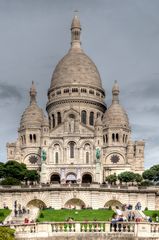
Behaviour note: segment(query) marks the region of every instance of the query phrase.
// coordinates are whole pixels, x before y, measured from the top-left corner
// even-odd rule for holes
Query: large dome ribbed
[[[93,86],[98,88],[102,88],[102,86],[100,76],[96,66],[95,65],[91,59],[82,51],[69,51],[69,53],[63,57],[59,63],[57,65],[54,71],[51,82],[51,87],[49,88],[54,88],[69,85],[84,85],[89,86],[87,85]]]
[[[130,128],[129,123],[128,115],[127,114],[123,107],[120,105],[119,100],[119,87],[116,80],[112,90],[113,97],[111,106],[108,109],[105,113],[103,118],[103,122],[104,126],[109,127],[123,127]]]
[[[73,19],[71,26],[71,47],[68,53],[60,60],[55,69],[52,76],[50,90],[56,88],[64,86],[77,85],[86,86],[90,86],[101,89],[102,87],[101,79],[98,71],[96,66],[93,62],[84,52],[81,47],[80,36],[81,32],[81,28],[80,21],[77,15]]]

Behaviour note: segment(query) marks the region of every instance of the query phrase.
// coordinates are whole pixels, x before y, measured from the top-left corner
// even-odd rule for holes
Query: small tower
[[[80,39],[81,29],[80,20],[78,16],[76,15],[75,15],[72,21],[71,28],[71,48],[72,50],[81,51],[81,44]]]

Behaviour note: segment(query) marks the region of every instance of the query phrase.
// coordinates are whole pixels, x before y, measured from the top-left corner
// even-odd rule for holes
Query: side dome
[[[65,86],[71,86],[75,85],[86,86],[91,86],[97,88],[102,89],[102,84],[101,80],[100,75],[96,66],[92,60],[85,54],[81,47],[80,36],[81,32],[81,28],[80,21],[77,15],[73,19],[71,26],[71,47],[69,51],[59,62],[55,68],[54,72],[53,73],[51,81],[50,90],[54,89],[55,88],[59,88]]]
[[[20,123],[20,129],[26,128],[29,127],[41,127],[44,121],[45,117],[42,109],[37,105],[36,100],[36,90],[34,84],[33,82],[30,91],[30,104],[25,110],[22,115]]]
[[[105,113],[103,119],[103,123],[105,127],[121,127],[125,128],[130,129],[129,121],[128,116],[126,112],[123,107],[119,104],[119,87],[117,83],[117,81],[116,80],[112,90],[113,97],[111,106],[108,109]]]

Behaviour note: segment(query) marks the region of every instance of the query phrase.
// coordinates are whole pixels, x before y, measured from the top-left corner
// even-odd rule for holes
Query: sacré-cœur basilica
[[[105,100],[105,91],[102,86],[102,82],[97,68],[93,61],[87,56],[81,46],[80,38],[81,32],[81,27],[79,19],[76,15],[71,23],[71,46],[67,54],[62,58],[54,69],[48,93],[48,101],[46,105],[47,116],[45,116],[43,110],[39,107],[36,98],[37,92],[34,82],[30,89],[30,102],[28,106],[24,111],[21,117],[17,141],[7,144],[7,160],[14,160],[25,164],[30,169],[37,169],[40,173],[40,181],[42,185],[49,184],[53,189],[49,191],[41,190],[31,193],[21,194],[21,198],[25,198],[26,204],[33,199],[38,199],[43,202],[47,206],[58,208],[64,207],[71,200],[79,204],[81,202],[94,208],[104,207],[106,202],[114,200],[123,203],[134,203],[143,198],[143,206],[149,206],[149,208],[155,208],[156,204],[156,192],[145,193],[127,191],[124,192],[116,190],[108,191],[100,186],[105,180],[106,176],[114,173],[118,174],[124,171],[132,171],[136,173],[142,173],[144,169],[144,148],[145,144],[143,140],[136,141],[132,141],[131,136],[131,128],[127,114],[120,102],[120,89],[116,80],[112,85],[112,102],[108,109]],[[86,184],[90,186],[86,188],[81,186]],[[74,185],[73,189],[70,187]]]

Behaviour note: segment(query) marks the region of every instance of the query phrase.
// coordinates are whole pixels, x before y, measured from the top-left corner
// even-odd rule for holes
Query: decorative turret
[[[81,51],[81,46],[80,48],[81,43],[80,41],[81,27],[79,17],[75,15],[72,21],[71,28],[71,49],[80,49]]]
[[[114,85],[112,89],[112,94],[113,98],[112,99],[112,103],[116,103],[119,104],[119,92],[120,94],[119,86],[117,82],[117,80],[115,80]]]
[[[30,89],[30,105],[36,103],[36,97],[37,93],[34,83],[34,81],[32,81],[32,85]]]

